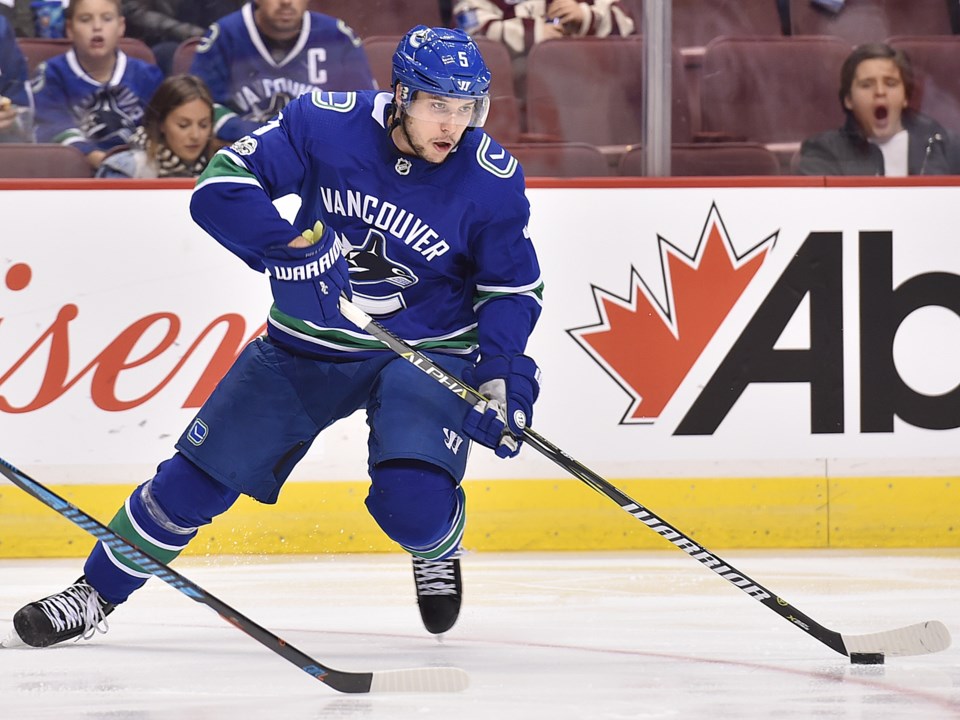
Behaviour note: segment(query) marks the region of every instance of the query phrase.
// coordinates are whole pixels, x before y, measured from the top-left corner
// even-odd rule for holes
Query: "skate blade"
[[[11,648],[28,647],[28,646],[20,637],[14,628],[11,628],[8,635],[0,641],[0,648],[10,649]]]

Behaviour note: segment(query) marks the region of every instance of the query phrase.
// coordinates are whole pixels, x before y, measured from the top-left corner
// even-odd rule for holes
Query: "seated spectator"
[[[4,16],[0,15],[0,142],[31,142],[33,138],[33,97],[27,81],[27,62],[17,44],[13,28]]]
[[[66,9],[66,28],[73,48],[41,64],[37,69],[32,85],[36,103],[37,138],[39,142],[73,145],[85,154],[92,167],[98,168],[107,150],[128,142],[143,118],[143,108],[163,79],[162,71],[154,65],[128,56],[117,48],[125,29],[120,0],[73,0]]]
[[[208,89],[200,78],[189,75],[175,75],[163,81],[145,108],[143,124],[129,140],[129,149],[109,154],[102,162],[96,174],[97,177],[120,178],[197,177],[205,168],[211,154],[214,106]]]
[[[454,0],[453,12],[457,25],[471,35],[482,35],[505,45],[512,59],[513,81],[518,98],[526,98],[526,58],[533,46],[544,41],[590,35],[600,37],[633,35],[636,31],[636,25],[627,4],[615,0],[492,0]]]
[[[514,58],[528,54],[533,45],[543,41],[571,36],[623,36],[635,34],[635,23],[627,6],[617,0],[588,0],[581,2],[577,0],[455,0],[452,10],[459,27],[472,35],[481,34],[505,44]]]
[[[308,0],[257,0],[228,15],[211,26],[198,48],[190,72],[200,77],[207,83],[217,104],[216,135],[221,140],[231,142],[250,133],[275,115],[291,100],[302,94],[318,90],[339,91],[377,88],[360,41],[341,20],[319,13],[307,11]]]
[[[123,8],[127,26],[127,35],[142,40],[151,47],[164,74],[170,74],[174,54],[179,44],[188,38],[202,36],[209,25],[221,17],[240,8],[246,0],[123,0]]]
[[[913,69],[906,54],[885,44],[865,44],[854,49],[841,68],[839,98],[847,119],[842,128],[820,134],[803,141],[797,171],[803,175],[869,175],[894,176],[951,174],[949,136],[941,124],[909,107],[915,83]]]

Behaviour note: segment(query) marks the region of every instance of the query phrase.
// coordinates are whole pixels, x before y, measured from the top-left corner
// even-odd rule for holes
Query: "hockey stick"
[[[414,692],[457,692],[467,688],[469,678],[463,670],[453,667],[434,667],[368,672],[348,672],[337,670],[320,663],[234,609],[221,600],[135,546],[113,531],[4,460],[0,457],[0,473],[16,485],[65,517],[100,541],[195,601],[211,608],[226,621],[323,683],[340,692],[347,693]]]
[[[609,482],[555,446],[528,426],[524,431],[524,441],[578,479],[615,502],[623,509],[696,560],[833,650],[843,655],[875,655],[906,656],[926,654],[941,651],[949,647],[951,640],[948,629],[940,621],[928,621],[889,631],[858,635],[840,634],[821,625],[687,536],[675,527],[629,497]],[[423,354],[395,335],[352,303],[341,297],[340,310],[350,322],[379,340],[393,351],[470,404],[486,399],[481,393],[446,372]]]

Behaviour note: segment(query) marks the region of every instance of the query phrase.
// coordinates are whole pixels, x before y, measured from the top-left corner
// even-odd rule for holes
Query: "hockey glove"
[[[524,429],[532,422],[532,409],[539,393],[539,368],[529,356],[519,355],[511,357],[496,356],[480,361],[475,367],[466,369],[463,379],[487,398],[487,402],[478,402],[464,420],[464,431],[467,436],[480,443],[495,450],[496,455],[502,458],[514,457],[519,453]]]
[[[313,229],[305,230],[301,237],[311,244],[306,247],[276,246],[268,249],[264,258],[276,307],[283,313],[302,320],[318,324],[326,324],[339,316],[339,298],[342,291],[349,299],[351,294],[347,263],[343,256],[342,243],[335,233],[321,221],[317,221]]]

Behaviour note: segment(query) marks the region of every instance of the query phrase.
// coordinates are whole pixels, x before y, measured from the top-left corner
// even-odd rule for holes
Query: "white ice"
[[[354,720],[565,720],[814,718],[871,720],[960,718],[960,550],[862,552],[822,551],[725,551],[719,555],[823,625],[848,635],[888,630],[927,620],[942,620],[958,640],[946,651],[924,656],[888,658],[884,666],[856,666],[676,549],[661,552],[516,554],[472,553],[463,558],[464,608],[457,626],[441,642],[423,630],[416,609],[409,560],[403,555],[180,559],[176,570],[321,663],[340,670],[365,671],[427,666],[457,666],[470,673],[471,687],[459,694],[341,695],[268,650],[203,606],[155,579],[111,615],[109,634],[48,649],[0,649],[0,718],[7,720],[164,720],[331,719]],[[80,560],[0,560],[0,630],[5,636],[16,608],[65,587],[80,574]]]

